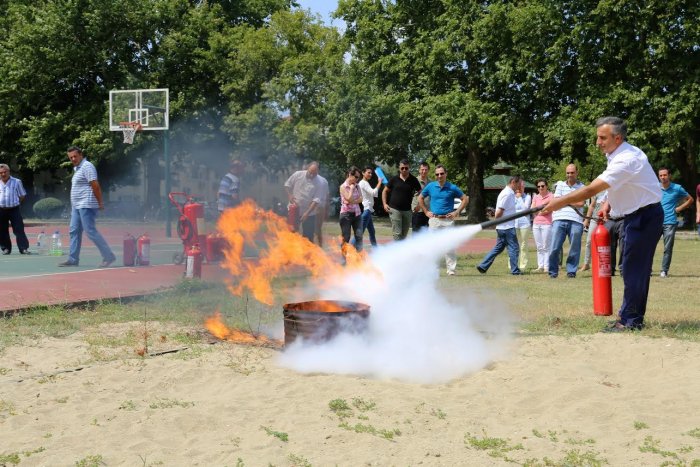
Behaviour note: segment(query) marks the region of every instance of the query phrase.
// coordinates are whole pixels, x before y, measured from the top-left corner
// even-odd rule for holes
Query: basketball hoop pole
[[[169,136],[169,129],[164,130],[163,145],[165,168],[165,189],[166,197],[171,191],[171,165],[168,146]],[[170,203],[166,203],[166,238],[172,238],[171,221],[171,207]]]

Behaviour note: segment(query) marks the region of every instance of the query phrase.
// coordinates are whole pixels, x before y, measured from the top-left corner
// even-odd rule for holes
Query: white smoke
[[[384,379],[394,379],[422,383],[441,383],[477,371],[492,362],[503,350],[511,335],[510,321],[505,305],[499,305],[495,299],[483,304],[465,287],[460,292],[456,303],[451,303],[438,287],[439,268],[444,267],[443,254],[467,241],[482,228],[477,225],[425,232],[405,240],[374,248],[368,259],[383,275],[383,279],[371,272],[354,272],[346,276],[334,290],[323,290],[320,298],[332,300],[352,300],[367,304],[371,307],[368,331],[362,334],[342,333],[324,344],[313,344],[299,339],[285,349],[279,360],[281,365],[300,372],[319,372],[363,375]]]

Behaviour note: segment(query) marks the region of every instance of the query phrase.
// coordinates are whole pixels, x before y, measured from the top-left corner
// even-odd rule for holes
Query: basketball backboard
[[[110,131],[123,131],[124,123],[139,123],[142,131],[168,130],[169,126],[169,89],[137,89],[135,90],[114,90],[109,92],[110,99],[109,103]]]

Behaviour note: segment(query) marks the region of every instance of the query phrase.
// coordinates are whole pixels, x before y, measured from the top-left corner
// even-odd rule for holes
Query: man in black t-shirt
[[[399,175],[392,177],[382,192],[382,200],[385,211],[389,213],[392,226],[392,232],[394,240],[401,240],[405,239],[411,226],[412,220],[412,213],[411,206],[414,194],[421,191],[421,187],[420,183],[416,177],[409,173],[409,161],[405,159],[400,161],[399,166]]]

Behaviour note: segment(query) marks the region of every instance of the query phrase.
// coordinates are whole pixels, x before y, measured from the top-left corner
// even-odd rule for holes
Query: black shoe
[[[567,273],[567,278],[576,278],[576,273]]]
[[[558,274],[551,274],[548,276],[552,279],[556,279],[558,276]]]
[[[476,269],[482,274],[484,274],[488,271],[480,266],[476,266]]]
[[[104,261],[97,267],[102,268],[106,268],[110,266],[116,259],[116,258],[108,261]]]
[[[618,321],[610,325],[605,327],[601,332],[608,333],[622,333],[627,332],[638,331],[642,329],[642,327],[627,326]]]
[[[66,261],[61,263],[60,264],[59,262],[58,267],[69,267],[78,266],[79,264],[80,263],[69,262],[71,261]]]

